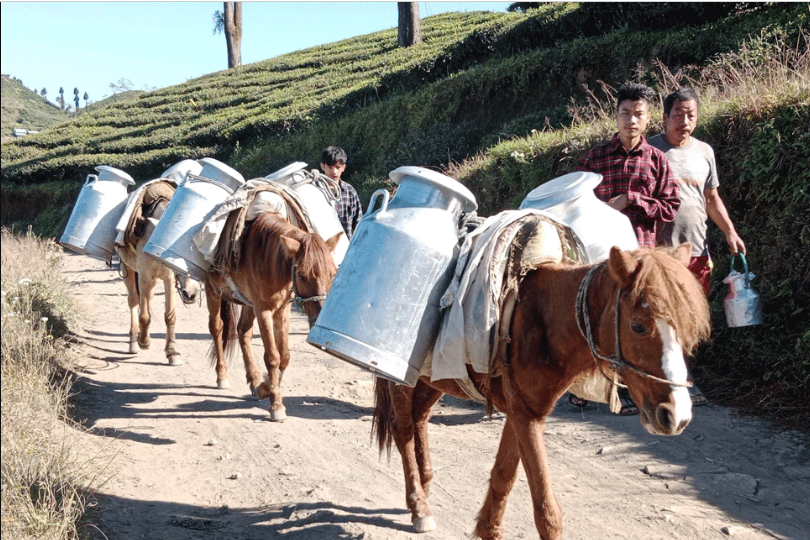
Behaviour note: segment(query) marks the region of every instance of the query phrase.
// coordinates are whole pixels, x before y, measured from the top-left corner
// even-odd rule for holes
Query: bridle
[[[289,302],[294,303],[297,307],[302,308],[304,304],[308,302],[323,301],[327,298],[325,294],[312,296],[311,297],[303,298],[298,294],[296,284],[296,265],[293,260],[292,267],[292,274],[290,296]]]
[[[622,375],[628,370],[655,381],[678,387],[692,387],[692,382],[679,383],[650,374],[628,363],[621,357],[620,334],[620,300],[624,291],[620,286],[617,293],[615,309],[615,335],[616,353],[614,358],[604,354],[595,343],[588,313],[588,296],[591,282],[597,270],[606,265],[602,263],[594,266],[588,271],[577,292],[575,308],[578,328],[588,344],[596,365],[603,376],[614,385],[623,388],[627,388],[627,386],[608,376],[596,359],[600,359],[610,363],[610,368]]]

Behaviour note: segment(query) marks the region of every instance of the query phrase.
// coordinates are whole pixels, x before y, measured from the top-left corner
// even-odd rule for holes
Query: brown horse
[[[542,265],[530,271],[521,282],[510,331],[511,338],[505,360],[494,373],[486,375],[468,372],[479,393],[489,396],[495,408],[507,415],[486,499],[478,515],[474,535],[484,539],[503,539],[503,519],[507,497],[516,479],[521,460],[530,486],[537,530],[542,540],[560,540],[563,518],[551,484],[543,438],[546,417],[579,374],[618,374],[640,409],[641,424],[652,434],[678,435],[691,420],[691,403],[687,389],[687,367],[683,357],[711,332],[708,305],[698,282],[685,267],[692,250],[688,243],[674,249],[641,250],[629,253],[613,247],[608,261],[590,267],[555,264]],[[390,449],[393,439],[401,455],[406,479],[406,500],[416,532],[429,531],[436,527],[427,499],[432,473],[426,429],[432,407],[444,393],[461,398],[469,398],[455,380],[432,381],[422,376],[413,389],[378,378],[373,428],[377,435],[381,451]]]
[[[214,341],[213,350],[216,360],[217,383],[219,388],[229,388],[227,363],[225,357],[231,335],[235,332],[238,337],[245,365],[247,381],[253,395],[260,399],[269,397],[271,421],[285,421],[286,414],[280,389],[281,378],[289,363],[288,334],[291,304],[294,299],[301,303],[312,326],[317,318],[336,272],[336,268],[331,253],[337,243],[340,233],[325,242],[316,234],[306,232],[291,224],[278,214],[267,212],[261,214],[248,227],[243,236],[242,255],[237,267],[226,274],[214,270],[209,272],[206,288],[209,313],[209,329]],[[252,355],[251,344],[256,314],[265,350],[264,362],[268,372],[267,382],[263,382]],[[244,305],[237,325],[231,303],[234,295],[230,281],[251,305]]]
[[[137,351],[136,345],[142,349],[148,349],[151,343],[149,328],[151,321],[151,309],[155,288],[159,281],[163,281],[165,307],[164,318],[166,329],[165,353],[170,365],[183,365],[179,352],[176,347],[175,327],[176,315],[174,304],[174,288],[176,287],[184,304],[192,304],[197,300],[201,283],[187,276],[177,274],[154,258],[146,255],[143,250],[169,202],[168,198],[161,197],[152,204],[146,205],[136,225],[137,230],[129,237],[136,242],[116,247],[121,261],[121,271],[127,291],[130,314],[129,353],[134,355]]]

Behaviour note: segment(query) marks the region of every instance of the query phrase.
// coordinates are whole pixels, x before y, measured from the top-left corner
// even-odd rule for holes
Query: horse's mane
[[[666,319],[673,325],[686,352],[691,354],[698,343],[709,337],[711,328],[709,306],[702,288],[698,281],[688,269],[665,250],[641,250],[640,263],[633,286],[629,293],[630,300],[635,303],[644,302],[652,312],[653,316]]]
[[[279,215],[271,212],[267,212],[259,215],[250,226],[253,230],[255,245],[251,248],[255,250],[254,257],[275,264],[283,252],[279,247],[278,238],[282,236],[293,238],[301,244],[301,250],[298,265],[298,270],[302,275],[312,276],[318,268],[323,268],[332,261],[331,254],[324,241],[315,233],[310,234],[289,223]]]

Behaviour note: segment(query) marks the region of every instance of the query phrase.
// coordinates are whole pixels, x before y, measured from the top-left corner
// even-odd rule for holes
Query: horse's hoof
[[[138,348],[135,342],[131,342],[130,344],[129,342],[129,349],[128,353],[131,354],[137,354],[138,350]]]
[[[258,388],[252,385],[250,385],[250,388],[251,394],[256,400],[260,400]]]
[[[175,354],[170,355],[167,357],[170,365],[173,366],[179,366],[184,364],[184,362],[181,357],[179,353],[175,353]]]
[[[228,379],[217,380],[217,385],[218,389],[222,390],[226,389],[230,389],[231,387],[230,383]]]
[[[435,520],[433,516],[424,517],[413,519],[413,525],[416,533],[423,533],[435,530],[437,527]]]
[[[286,410],[282,408],[282,409],[271,410],[270,413],[271,421],[276,422],[283,422],[287,419]]]
[[[141,350],[148,350],[151,344],[150,340],[144,343],[143,343],[139,341],[138,344]]]

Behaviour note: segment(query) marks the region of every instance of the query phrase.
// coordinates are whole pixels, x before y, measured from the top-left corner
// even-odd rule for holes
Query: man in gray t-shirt
[[[684,242],[692,243],[692,255],[689,268],[703,286],[706,294],[710,293],[710,277],[712,265],[707,242],[707,216],[725,233],[731,254],[746,253],[745,244],[738,235],[718,191],[719,184],[714,153],[709,145],[690,136],[697,125],[700,103],[697,95],[692,89],[679,89],[665,97],[663,119],[666,133],[648,138],[648,144],[663,151],[668,159],[672,172],[678,182],[681,204],[673,221],[669,223],[658,223],[657,245],[678,245]],[[691,386],[690,393],[693,405],[703,405],[708,402],[697,386]]]
[[[684,242],[691,242],[693,251],[689,267],[704,287],[707,296],[710,290],[710,275],[712,266],[707,243],[707,216],[724,231],[731,254],[746,253],[745,244],[739,236],[718,193],[719,184],[714,153],[709,145],[690,136],[697,125],[699,113],[699,98],[692,89],[679,89],[665,98],[663,119],[666,130],[664,134],[650,137],[647,143],[665,152],[680,189],[681,204],[675,219],[669,223],[659,223],[658,245],[679,245]]]

